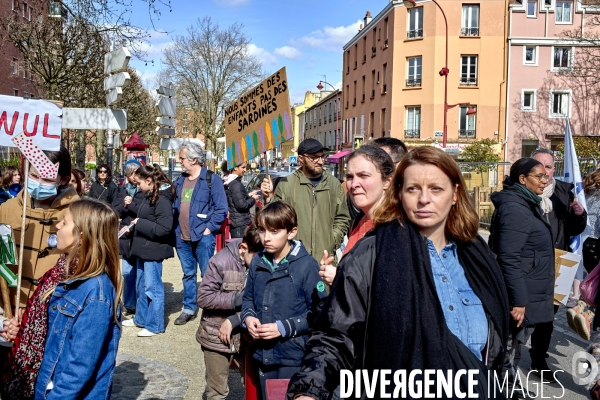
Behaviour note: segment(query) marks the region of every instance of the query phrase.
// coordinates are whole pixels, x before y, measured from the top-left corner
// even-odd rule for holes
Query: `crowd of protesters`
[[[97,166],[94,184],[86,191],[85,173],[72,168],[68,151],[45,152],[59,167],[56,179],[43,178],[32,166],[25,189],[32,204],[27,208],[20,307],[24,312],[2,322],[0,337],[11,344],[1,377],[0,388],[2,399],[63,398],[109,398],[121,330],[138,328],[137,337],[151,337],[165,332],[163,261],[177,254],[181,264],[183,289],[182,311],[173,324],[186,325],[202,311],[196,338],[204,355],[207,399],[227,398],[229,367],[233,360],[243,372],[245,347],[249,345],[262,398],[266,400],[266,380],[289,378],[288,399],[339,398],[340,370],[480,370],[476,383],[457,378],[458,390],[475,392],[482,398],[505,398],[489,393],[487,371],[508,375],[508,396],[516,389],[526,393],[516,378],[521,346],[531,337],[531,370],[551,383],[554,372],[546,362],[553,330],[554,248],[568,250],[569,239],[583,232],[589,215],[572,194],[573,186],[554,179],[554,154],[545,148],[513,163],[502,190],[491,195],[495,207],[488,244],[478,234],[479,220],[458,164],[442,149],[426,146],[408,150],[400,140],[383,137],[361,147],[348,157],[345,182],[341,182],[323,168],[328,150],[316,139],[306,139],[298,146],[299,169],[274,184],[267,176],[258,190],[248,192],[241,181],[248,164],[226,166],[223,178],[206,168],[204,150],[194,143],[185,143],[178,151],[183,174],[173,183],[158,165],[144,166],[133,159],[124,164],[125,183],[118,187],[107,164]],[[13,240],[20,245],[24,194],[18,167],[6,167],[2,172],[0,222],[13,227]],[[583,264],[574,284],[567,317],[574,328],[589,340],[600,323],[579,299],[579,283],[583,277]],[[584,179],[592,225],[597,224],[596,200],[600,178],[597,171]],[[215,255],[216,234],[229,215],[232,239]],[[599,261],[586,255],[586,267]]]

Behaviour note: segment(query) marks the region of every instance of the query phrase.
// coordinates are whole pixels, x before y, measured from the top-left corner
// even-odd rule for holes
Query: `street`
[[[113,398],[126,400],[139,399],[179,399],[194,400],[204,398],[205,372],[203,354],[195,338],[199,322],[199,317],[183,326],[176,326],[172,323],[181,311],[182,289],[181,278],[182,274],[177,257],[164,261],[163,278],[165,289],[165,316],[168,321],[165,333],[151,338],[139,338],[135,335],[139,329],[124,327],[117,360],[118,365],[114,377]],[[565,370],[556,375],[562,387],[557,384],[544,384],[542,393],[539,384],[539,378],[531,374],[529,381],[529,391],[541,398],[583,399],[588,398],[586,386],[579,386],[573,381],[572,372],[573,355],[587,347],[587,343],[576,334],[569,329],[566,319],[566,308],[561,307],[555,317],[555,325],[548,362],[551,367],[558,370]],[[228,399],[244,399],[244,393],[238,371],[232,370],[229,379],[230,393]],[[530,360],[528,351],[524,348],[522,352],[521,371],[524,380],[529,370]]]

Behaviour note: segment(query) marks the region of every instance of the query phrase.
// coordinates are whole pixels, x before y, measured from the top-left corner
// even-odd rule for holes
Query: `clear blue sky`
[[[169,32],[168,34],[153,32],[148,49],[148,58],[155,61],[146,65],[138,60],[132,60],[130,65],[138,70],[147,83],[152,82],[152,78],[161,67],[160,59],[162,51],[176,35],[185,35],[187,28],[205,16],[209,16],[223,28],[237,22],[244,23],[244,32],[251,40],[251,52],[262,60],[265,68],[268,72],[274,72],[285,65],[289,80],[291,103],[302,102],[307,90],[317,91],[316,86],[325,76],[328,82],[341,88],[343,45],[356,34],[368,9],[374,17],[388,4],[389,0],[335,0],[331,1],[311,0],[171,0],[172,12],[162,5],[160,18],[154,20],[156,29]],[[147,4],[138,0],[134,4],[132,22],[147,29],[152,30],[147,10]]]

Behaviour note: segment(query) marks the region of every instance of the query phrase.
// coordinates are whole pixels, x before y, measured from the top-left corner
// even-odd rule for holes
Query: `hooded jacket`
[[[196,334],[196,341],[210,350],[223,353],[233,353],[232,348],[222,343],[218,336],[220,328],[225,319],[235,316],[235,323],[231,322],[234,329],[240,326],[239,313],[241,305],[236,306],[236,299],[242,295],[246,279],[246,267],[238,251],[243,239],[232,239],[225,248],[209,259],[206,271],[201,283],[198,287],[197,298],[198,307],[203,309],[199,328]],[[239,329],[232,336],[232,343],[236,352],[240,352],[241,336]]]
[[[137,215],[138,220],[134,230],[131,250],[131,254],[147,261],[161,261],[174,256],[172,232],[173,222],[172,204],[173,200],[171,189],[171,185],[163,185],[160,190],[157,201],[152,205],[150,203],[152,196],[152,191],[146,194],[139,207]]]
[[[260,320],[261,324],[274,323],[279,320],[291,335],[270,340],[255,340],[253,344],[253,357],[265,365],[300,366],[309,336],[309,326],[316,315],[316,309],[321,299],[326,297],[325,285],[319,275],[319,265],[308,253],[300,241],[294,239],[291,250],[280,262],[274,271],[272,265],[272,256],[264,251],[255,256],[249,269],[243,297],[241,320],[243,323],[247,317],[251,316]]]
[[[554,248],[550,225],[543,215],[539,205],[523,193],[514,185],[504,185],[503,191],[492,193],[491,198],[495,208],[490,228],[489,246],[496,255],[503,273],[508,293],[510,307],[525,307],[525,317],[524,326],[553,321],[554,317],[553,301],[554,289]]]
[[[295,239],[301,240],[306,249],[318,262],[322,259],[324,249],[331,255],[335,254],[335,250],[339,248],[349,227],[350,219],[343,188],[340,181],[324,170],[320,183],[315,188],[301,170],[296,170],[293,174],[286,176],[279,181],[274,194],[274,200],[282,200],[290,204],[296,211],[298,223],[298,232]]]
[[[80,199],[75,190],[70,187],[59,188],[57,195],[48,209],[30,207],[28,203],[27,212],[21,293],[20,300],[20,307],[25,307],[28,299],[34,293],[35,285],[31,284],[33,280],[37,281],[40,277],[54,266],[62,253],[55,248],[50,248],[48,244],[48,237],[57,232],[56,224],[62,220],[69,204]],[[18,251],[20,243],[22,222],[23,201],[24,189],[17,196],[0,205],[0,222],[11,226],[13,230],[13,240]],[[11,305],[16,301],[16,289],[11,288]],[[13,272],[17,273],[17,265],[8,265]],[[31,198],[28,194],[28,202]]]

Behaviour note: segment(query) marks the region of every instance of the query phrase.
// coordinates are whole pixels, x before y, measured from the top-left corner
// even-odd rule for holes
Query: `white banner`
[[[16,147],[11,139],[15,136],[23,132],[25,136],[31,137],[38,146],[43,150],[50,150],[55,151],[59,150],[62,124],[62,111],[59,106],[47,100],[35,99],[25,99],[20,97],[0,95],[0,146]]]

